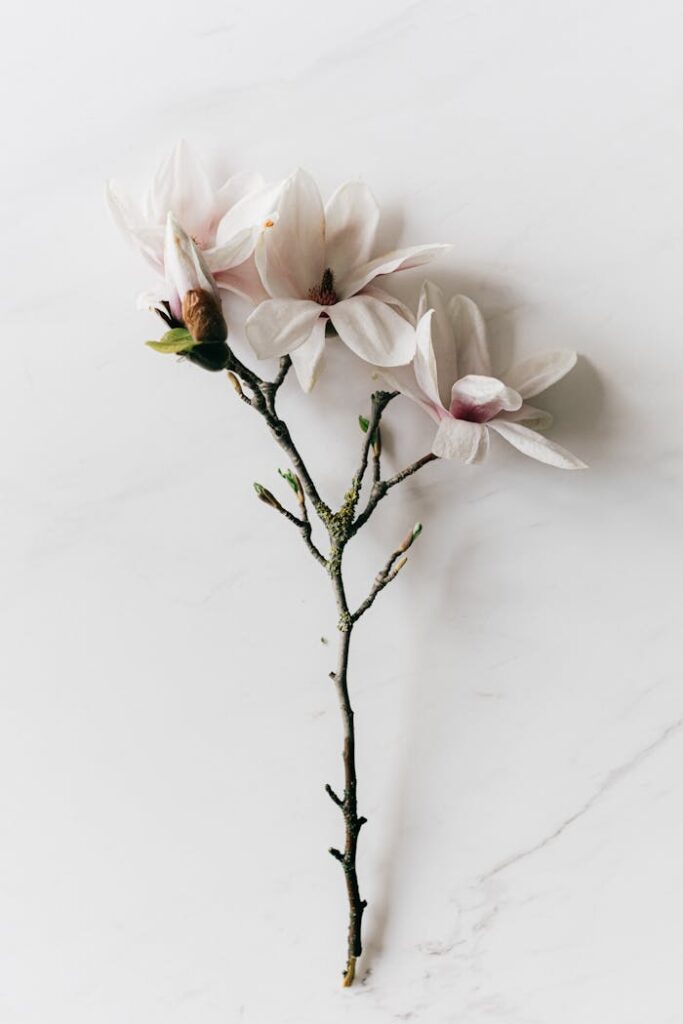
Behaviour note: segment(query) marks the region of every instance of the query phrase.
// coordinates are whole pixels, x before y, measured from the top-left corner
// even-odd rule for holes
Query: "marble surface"
[[[683,174],[681,8],[674,1],[383,0],[323,6],[300,0],[186,4],[123,0],[114,6],[37,2],[3,14],[3,98],[1,463],[0,1008],[1,1024],[390,1024],[679,1024],[683,1017],[680,965],[683,942],[683,685],[680,664]],[[589,472],[571,475],[533,463],[500,443],[484,467],[431,466],[384,505],[352,554],[350,588],[360,597],[390,548],[418,517],[426,527],[405,571],[359,628],[351,668],[359,731],[362,884],[369,903],[361,985],[342,992],[345,909],[339,869],[325,849],[340,838],[340,823],[322,783],[339,783],[340,724],[331,685],[335,616],[326,580],[285,523],[253,499],[252,480],[274,483],[279,459],[260,425],[220,379],[144,349],[156,323],[133,305],[150,276],[112,228],[102,198],[109,175],[138,188],[180,135],[205,151],[215,174],[257,167],[271,178],[305,165],[326,190],[361,175],[382,202],[387,243],[454,242],[433,276],[481,303],[500,357],[566,345],[582,353],[578,369],[539,401],[557,415],[553,436],[591,464]],[[321,386],[306,400],[289,381],[282,402],[328,495],[339,497],[356,461],[357,425],[371,383],[347,353],[332,347]],[[426,445],[430,424],[405,404],[392,407],[388,462],[397,468]],[[414,301],[421,278],[413,272],[395,286]]]

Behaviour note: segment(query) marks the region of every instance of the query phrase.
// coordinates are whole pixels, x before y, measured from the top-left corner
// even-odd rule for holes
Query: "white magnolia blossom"
[[[423,245],[397,250],[373,258],[379,214],[378,206],[367,186],[357,181],[340,186],[324,208],[317,185],[310,175],[299,169],[284,183],[275,214],[270,218],[256,245],[255,258],[263,285],[271,298],[258,306],[246,322],[246,336],[260,359],[290,354],[301,385],[307,392],[313,386],[324,347],[326,325],[330,320],[341,340],[359,357],[378,366],[396,366],[410,362],[415,352],[415,331],[400,310],[399,302],[371,285],[375,277],[422,265],[449,248],[444,245]]]
[[[107,189],[108,202],[116,223],[160,276],[164,276],[164,242],[167,217],[171,212],[186,233],[193,238],[220,287],[236,292],[255,302],[266,297],[253,261],[253,251],[264,222],[276,204],[279,186],[267,186],[259,174],[236,174],[219,187],[214,186],[204,167],[187,143],[182,139],[158,170],[140,206],[128,197],[115,182],[109,182]],[[151,302],[166,296],[152,292]]]
[[[438,426],[432,449],[435,455],[469,464],[481,462],[488,452],[491,429],[524,454],[544,463],[565,469],[585,469],[585,463],[532,428],[547,428],[552,421],[550,414],[527,404],[526,400],[539,394],[567,374],[577,362],[575,352],[554,351],[524,359],[505,374],[505,380],[493,377],[484,321],[476,304],[466,296],[456,295],[448,303],[439,287],[426,281],[421,293],[416,334],[416,354],[411,366],[381,373],[393,386],[424,408]]]

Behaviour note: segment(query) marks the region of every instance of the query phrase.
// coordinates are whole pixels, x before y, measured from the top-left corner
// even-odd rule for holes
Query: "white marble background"
[[[1,493],[0,1020],[3,1024],[384,1024],[679,1024],[683,1019],[683,683],[680,666],[683,174],[683,13],[675,0],[388,0],[319,4],[302,0],[82,3],[40,1],[7,9],[3,16]],[[532,463],[501,443],[483,467],[433,466],[385,504],[352,555],[352,589],[360,596],[391,546],[417,517],[426,527],[407,568],[360,627],[351,669],[358,716],[362,811],[371,819],[362,837],[360,867],[368,908],[362,985],[342,992],[345,910],[340,871],[325,849],[340,837],[340,820],[321,786],[339,781],[340,723],[329,681],[335,616],[325,579],[284,522],[253,500],[252,479],[271,483],[281,461],[261,427],[220,378],[157,356],[141,345],[157,325],[133,303],[150,276],[111,227],[102,198],[110,174],[139,188],[179,135],[205,150],[216,173],[257,167],[281,177],[300,163],[316,174],[327,192],[347,178],[363,176],[386,210],[382,235],[391,244],[451,240],[455,249],[434,276],[481,302],[500,356],[565,345],[580,350],[580,367],[544,398],[556,416],[554,436],[592,464],[589,472],[571,475]],[[282,399],[329,496],[339,496],[354,466],[368,381],[346,353],[332,349],[322,386],[305,400],[290,381]],[[405,404],[392,406],[391,465],[422,452],[430,426]],[[420,287],[418,271],[397,285],[411,301]]]

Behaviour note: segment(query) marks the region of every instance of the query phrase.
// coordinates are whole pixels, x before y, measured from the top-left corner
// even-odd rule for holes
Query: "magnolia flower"
[[[458,294],[447,304],[440,289],[431,282],[426,282],[421,292],[416,333],[416,353],[412,366],[382,373],[391,384],[424,408],[438,426],[432,449],[435,455],[469,464],[481,462],[488,452],[490,435],[492,429],[524,454],[544,463],[565,469],[586,469],[584,462],[531,428],[546,428],[552,421],[551,415],[526,403],[526,399],[532,398],[566,375],[576,363],[576,354],[569,351],[555,351],[522,360],[505,375],[504,381],[492,375],[484,322],[475,302]]]
[[[377,277],[424,264],[449,247],[444,245],[423,245],[390,252],[383,256],[372,258],[379,215],[377,204],[366,185],[356,182],[341,186],[324,208],[317,185],[310,175],[300,169],[284,183],[275,215],[268,219],[256,246],[255,259],[263,284],[271,298],[258,306],[247,320],[246,335],[259,359],[290,354],[301,385],[307,392],[314,384],[324,345],[326,323],[331,322],[342,341],[359,357],[380,366],[395,366],[407,363],[415,353],[415,330],[397,307],[396,301],[370,284]]]
[[[251,257],[263,223],[277,199],[278,186],[266,186],[259,175],[239,174],[231,177],[219,189],[213,185],[205,169],[187,143],[181,140],[168,159],[162,164],[154,178],[141,207],[128,198],[113,181],[108,184],[107,197],[114,219],[123,232],[159,274],[164,277],[164,237],[167,215],[171,212],[203,253],[207,265],[215,276],[218,285],[258,302],[266,296]],[[161,297],[153,293],[152,302]]]

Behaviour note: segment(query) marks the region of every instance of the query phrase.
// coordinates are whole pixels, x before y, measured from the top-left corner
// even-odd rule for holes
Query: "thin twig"
[[[378,504],[385,496],[389,490],[417,472],[424,466],[439,458],[432,453],[428,453],[392,477],[374,483],[367,503],[365,507],[355,520],[351,529],[351,536],[355,535],[368,520]]]
[[[276,393],[284,381],[291,366],[291,358],[289,355],[285,355],[280,359],[279,370],[277,375],[273,382],[273,391]]]
[[[374,453],[379,440],[379,426],[384,410],[391,400],[397,396],[398,392],[389,392],[377,391],[372,396],[372,408],[362,448],[360,465],[354,477],[354,488],[357,495],[359,495],[369,458],[369,454],[372,447]],[[378,458],[375,453],[375,463],[377,466]]]
[[[292,439],[287,425],[277,414],[275,408],[275,398],[277,391],[284,379],[291,363],[290,357],[286,356],[281,361],[280,370],[274,382],[265,381],[246,366],[230,350],[225,368],[240,377],[252,391],[251,405],[265,420],[279,446],[286,452],[302,481],[306,493],[310,499],[317,514],[324,521],[329,509],[322,500],[302,458]]]
[[[379,593],[395,578],[407,562],[406,553],[422,531],[422,525],[417,523],[400,544],[392,553],[387,562],[377,575],[368,596],[350,617],[353,624],[371,607]]]
[[[372,447],[373,453],[373,485],[376,485],[381,480],[381,464],[382,442],[381,430],[379,424],[376,431],[375,440]]]
[[[304,509],[305,516],[301,519],[294,515],[280,503],[270,491],[257,484],[255,487],[257,495],[261,501],[280,513],[285,518],[298,528],[306,545],[315,558],[327,570],[328,563],[313,541],[311,525],[304,505],[300,506]]]
[[[355,759],[355,742],[354,715],[350,700],[347,677],[350,639],[353,625],[349,623],[340,631],[340,642],[338,667],[333,676],[344,724],[343,760],[344,766],[344,796],[342,801],[328,787],[328,793],[341,808],[345,825],[345,844],[343,853],[332,846],[329,851],[342,865],[345,878],[349,908],[349,919],[346,966],[343,978],[343,987],[350,987],[354,980],[356,963],[362,952],[361,928],[363,914],[368,902],[360,897],[356,865],[358,836],[367,819],[357,814],[357,781]],[[340,567],[339,569],[339,592],[342,598],[340,609],[347,607]]]

